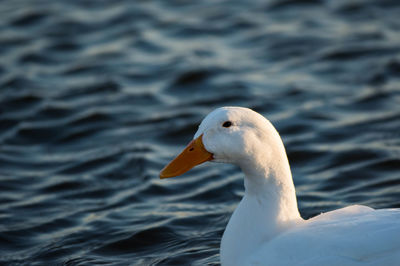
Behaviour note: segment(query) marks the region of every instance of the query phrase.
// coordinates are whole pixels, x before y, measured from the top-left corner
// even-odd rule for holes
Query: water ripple
[[[191,140],[201,119],[215,107],[233,105],[250,107],[268,117],[282,135],[292,167],[301,215],[306,218],[351,204],[365,204],[376,208],[399,207],[400,123],[399,103],[400,51],[399,47],[400,7],[397,1],[330,1],[308,0],[262,1],[138,1],[20,1],[0,5],[0,122],[0,263],[6,265],[219,265],[219,242],[229,217],[243,194],[242,173],[233,166],[208,164],[197,167],[188,174],[175,179],[158,180],[159,170]]]

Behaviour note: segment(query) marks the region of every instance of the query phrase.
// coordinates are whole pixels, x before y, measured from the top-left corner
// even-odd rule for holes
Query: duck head
[[[262,170],[267,162],[274,164],[274,154],[279,154],[278,149],[284,149],[279,135],[269,121],[261,115],[251,109],[240,107],[221,107],[208,114],[201,123],[193,139],[184,150],[161,171],[160,178],[166,178],[180,175],[188,171],[195,166],[208,161],[230,163],[237,165],[245,172],[247,168],[254,170]]]

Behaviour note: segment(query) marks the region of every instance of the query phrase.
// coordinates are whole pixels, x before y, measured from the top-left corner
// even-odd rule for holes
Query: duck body
[[[194,139],[182,153],[162,170],[160,177],[164,178],[182,174],[198,164],[208,161],[230,163],[239,166],[245,175],[244,181],[245,191],[244,196],[232,215],[222,237],[220,255],[222,266],[313,265],[400,265],[400,210],[396,209],[375,210],[365,206],[356,205],[325,213],[307,220],[302,219],[298,210],[295,190],[289,164],[283,143],[278,133],[269,121],[259,114],[249,109],[240,107],[223,107],[211,112],[201,123]]]
[[[324,265],[380,265],[395,266],[400,264],[400,212],[395,209],[389,209],[375,210],[366,206],[354,205],[348,207],[322,214],[307,220],[299,220],[275,231],[275,235],[260,235],[257,225],[242,216],[232,216],[224,233],[221,246],[221,265],[232,265],[255,266],[274,265],[278,266],[293,265],[315,266]],[[236,217],[240,217],[245,220],[241,225],[246,229],[246,222],[253,226],[253,230],[240,231],[236,230],[239,223]],[[240,205],[236,210],[240,211]]]

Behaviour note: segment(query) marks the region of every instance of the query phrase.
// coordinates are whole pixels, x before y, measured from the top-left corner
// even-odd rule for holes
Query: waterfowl
[[[244,181],[245,193],[230,219],[223,235],[220,248],[221,266],[280,265],[396,265],[400,265],[400,209],[387,209],[375,210],[366,206],[355,205],[322,214],[307,220],[302,219],[298,210],[295,189],[284,145],[278,133],[268,120],[253,110],[241,107],[222,107],[211,112],[201,123],[191,143],[160,172],[160,179],[181,175],[197,165],[207,161],[229,163],[239,166],[245,175]]]

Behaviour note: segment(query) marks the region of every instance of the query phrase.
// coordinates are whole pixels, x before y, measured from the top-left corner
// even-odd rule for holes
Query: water
[[[14,1],[0,1],[0,264],[5,265],[219,265],[219,241],[229,217],[243,194],[242,174],[234,166],[207,163],[180,177],[166,180],[158,180],[159,170],[189,142],[202,118],[216,107],[230,105],[250,107],[268,117],[282,135],[291,164],[302,216],[306,218],[350,204],[364,204],[377,208],[400,207],[400,6],[397,0],[367,1],[290,0],[278,1],[213,0],[205,1],[72,1]]]

